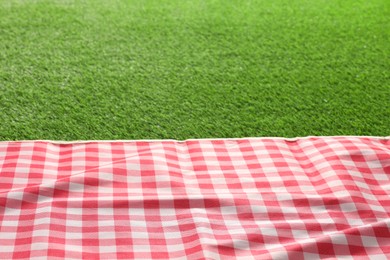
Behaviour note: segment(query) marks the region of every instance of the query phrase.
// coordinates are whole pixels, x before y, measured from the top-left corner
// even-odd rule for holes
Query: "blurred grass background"
[[[317,0],[234,1],[228,0],[110,1],[87,0],[79,1],[30,1],[0,0],[0,140],[41,139],[66,140],[95,139],[176,139],[222,137],[334,135],[389,135],[390,115],[390,2],[386,0],[358,1],[344,0]]]

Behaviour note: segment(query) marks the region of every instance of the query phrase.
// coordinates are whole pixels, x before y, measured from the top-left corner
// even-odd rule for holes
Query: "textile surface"
[[[0,142],[0,259],[81,259],[152,259],[315,259],[319,258],[366,259],[388,259],[390,255],[390,138],[368,137],[310,137],[296,139],[262,138],[173,141],[101,141],[66,143],[42,141]]]

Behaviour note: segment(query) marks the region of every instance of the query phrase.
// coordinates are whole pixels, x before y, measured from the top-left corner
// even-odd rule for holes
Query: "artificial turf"
[[[92,139],[176,139],[222,137],[334,135],[389,135],[390,116],[390,2],[386,0],[316,0],[231,1],[227,0],[108,1],[86,0],[29,1],[0,0],[0,140],[41,139],[69,140]]]

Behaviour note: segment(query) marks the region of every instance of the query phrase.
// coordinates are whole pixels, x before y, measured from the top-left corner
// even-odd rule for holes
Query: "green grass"
[[[317,0],[234,1],[226,0],[107,1],[87,0],[28,1],[0,0],[0,140],[35,139],[73,140],[78,139],[176,139],[222,137],[334,135],[389,135],[390,115],[390,2],[386,0]]]

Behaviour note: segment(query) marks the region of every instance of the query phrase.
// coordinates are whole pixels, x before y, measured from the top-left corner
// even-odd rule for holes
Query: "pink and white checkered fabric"
[[[39,259],[43,258],[92,259],[149,259],[153,258],[190,259],[311,259],[322,258],[387,259],[390,255],[390,138],[358,137],[312,137],[299,139],[263,138],[214,140],[93,142],[62,144],[42,141],[0,142],[0,259]]]

